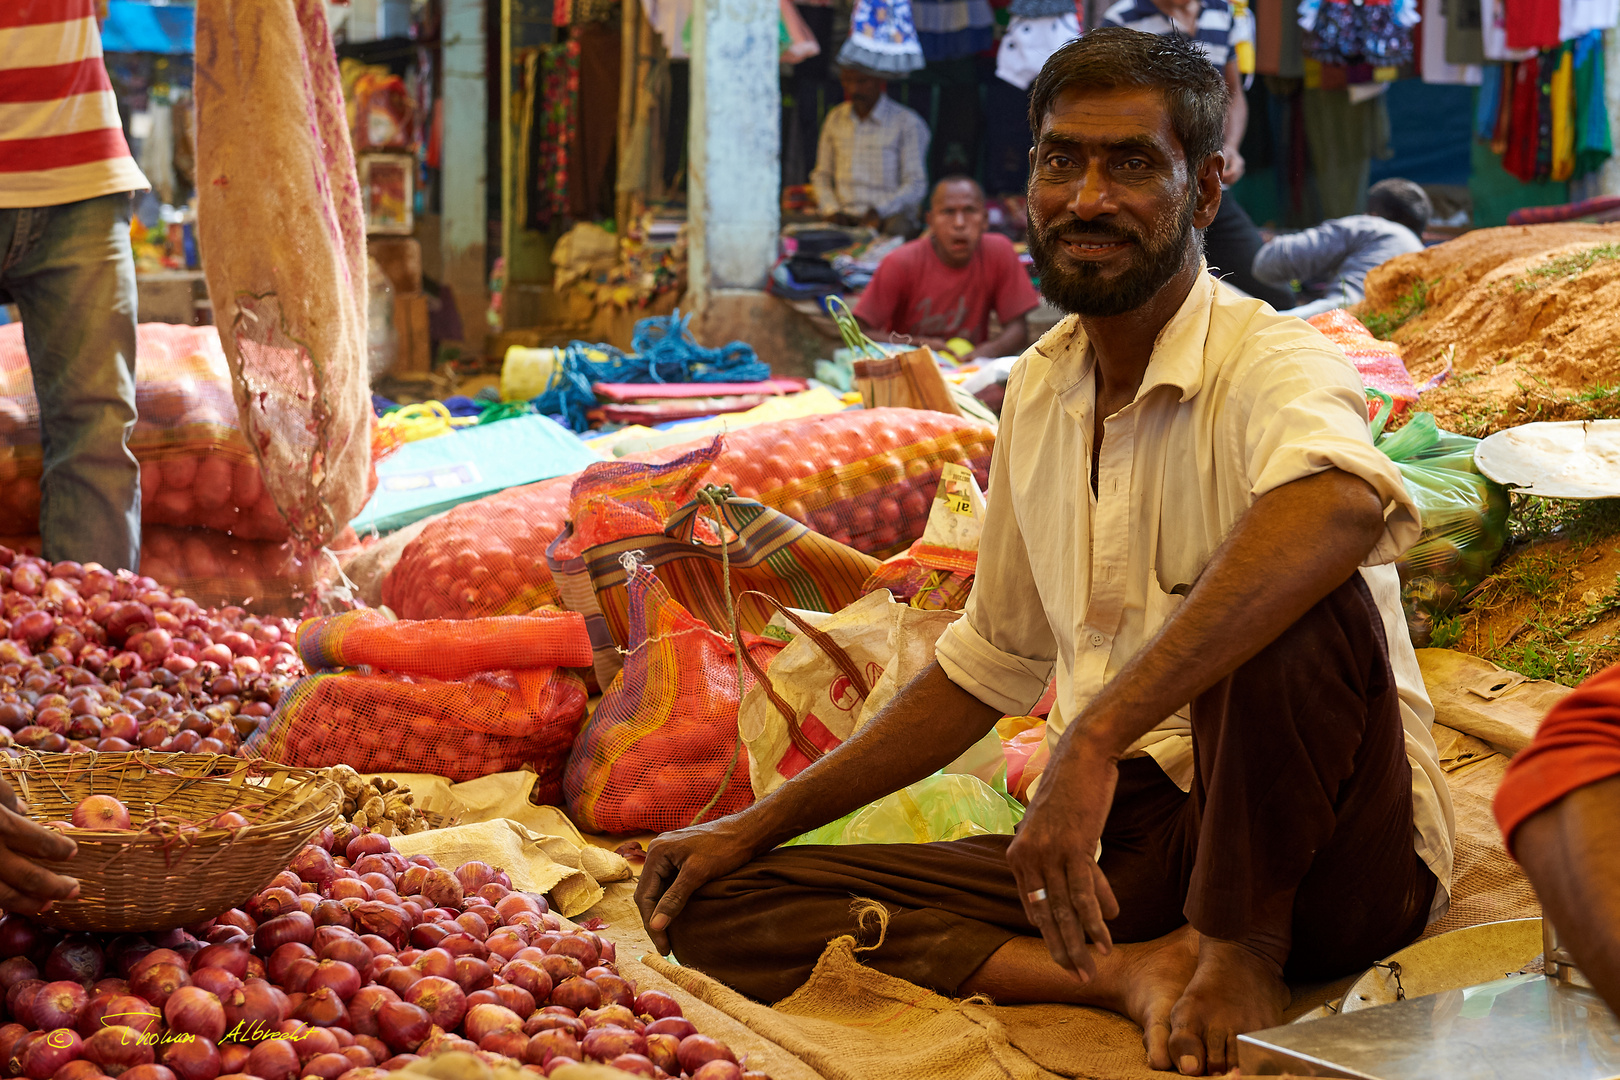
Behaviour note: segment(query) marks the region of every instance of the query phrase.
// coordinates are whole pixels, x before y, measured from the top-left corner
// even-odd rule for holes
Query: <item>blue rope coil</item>
[[[587,412],[598,403],[591,386],[597,382],[626,383],[756,382],[771,378],[770,369],[748,344],[737,340],[717,349],[699,345],[688,329],[691,316],[676,311],[669,316],[644,318],[636,323],[632,337],[633,355],[628,355],[611,346],[574,341],[563,349],[544,392],[531,400],[539,413],[557,418],[576,433],[588,430]],[[606,356],[606,360],[592,359],[592,352]]]

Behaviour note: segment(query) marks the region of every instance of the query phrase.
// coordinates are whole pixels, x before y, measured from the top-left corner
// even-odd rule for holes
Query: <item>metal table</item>
[[[1521,975],[1461,990],[1452,990],[1387,1005],[1240,1036],[1239,1062],[1243,1074],[1352,1078],[1362,1080],[1620,1080],[1620,1021],[1594,992],[1536,975]]]

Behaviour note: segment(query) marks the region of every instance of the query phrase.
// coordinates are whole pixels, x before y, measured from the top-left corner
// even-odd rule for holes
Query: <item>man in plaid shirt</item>
[[[847,64],[840,73],[846,100],[830,111],[822,128],[812,180],[821,214],[837,224],[864,224],[892,235],[914,237],[921,228],[921,205],[928,192],[926,158],[931,133],[920,115],[886,96],[887,83],[882,76]]]

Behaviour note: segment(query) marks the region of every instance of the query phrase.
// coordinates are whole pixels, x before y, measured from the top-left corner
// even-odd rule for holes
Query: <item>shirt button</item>
[[[1104,644],[1105,638],[1103,634],[1099,633],[1093,633],[1090,638],[1091,645],[1095,647],[1100,647]]]

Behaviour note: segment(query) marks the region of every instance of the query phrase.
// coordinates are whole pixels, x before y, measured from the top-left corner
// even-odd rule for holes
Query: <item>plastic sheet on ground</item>
[[[630,879],[632,870],[624,858],[587,840],[558,806],[536,805],[529,800],[537,775],[526,771],[493,774],[458,784],[438,775],[406,773],[371,774],[395,781],[412,792],[417,807],[464,825],[505,819],[540,837],[534,842],[555,861],[586,872],[600,884]]]

